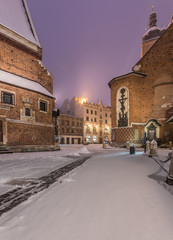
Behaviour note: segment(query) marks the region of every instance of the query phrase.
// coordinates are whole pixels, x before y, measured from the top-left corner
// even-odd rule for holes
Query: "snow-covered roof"
[[[54,97],[50,92],[39,83],[35,81],[19,76],[2,70],[0,70],[0,82],[2,82],[11,85],[26,89],[43,94],[50,97]]]
[[[128,74],[121,75],[112,79],[108,84],[111,89],[111,85],[113,82],[123,78],[125,78],[131,75],[136,75],[140,77],[144,77],[148,75],[145,74],[140,72],[131,71],[133,72],[126,73]]]
[[[0,24],[11,30],[16,33],[28,40],[34,43],[40,47],[41,47],[35,28],[30,14],[28,6],[26,0],[0,0]]]
[[[173,122],[173,116],[172,116],[164,123],[169,123]]]

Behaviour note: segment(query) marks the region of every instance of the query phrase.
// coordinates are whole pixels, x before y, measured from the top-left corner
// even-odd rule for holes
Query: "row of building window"
[[[91,118],[91,122],[93,122],[94,119],[94,122],[97,122],[97,120],[98,119],[94,118],[95,119]],[[89,117],[87,115],[86,120],[87,121],[89,121]],[[108,123],[107,119],[106,118],[105,123]],[[102,119],[102,115],[100,115],[100,119]]]
[[[1,103],[9,105],[15,105],[15,94],[13,93],[8,92],[4,91],[1,91]],[[39,100],[39,105],[40,111],[47,112],[48,110],[48,103],[47,101]],[[31,116],[31,110],[28,106],[26,109],[25,107],[25,116]]]
[[[66,133],[70,133],[75,134],[73,133],[80,134],[82,133],[82,129],[74,129],[66,128],[68,129],[61,128],[61,134]]]
[[[88,126],[86,126],[86,133],[91,133],[91,128]],[[108,134],[109,133],[109,129],[105,127],[104,130],[104,134]],[[96,135],[97,131],[96,127],[93,127],[93,133],[95,133]],[[100,135],[102,135],[102,131],[100,131]]]
[[[91,114],[94,114],[94,111],[96,116],[97,115],[97,111],[96,111],[91,110]],[[86,109],[86,113],[89,114],[89,109]],[[105,113],[105,117],[108,117],[108,115],[109,114]],[[111,115],[110,113],[110,117],[111,119]],[[102,111],[102,109],[99,110]],[[100,116],[102,116],[101,114]]]
[[[68,120],[64,121],[65,120],[61,120],[61,125],[64,126],[70,126],[75,127],[75,125],[78,127],[82,127],[82,122],[77,122],[76,125],[74,121],[69,122],[71,121]]]

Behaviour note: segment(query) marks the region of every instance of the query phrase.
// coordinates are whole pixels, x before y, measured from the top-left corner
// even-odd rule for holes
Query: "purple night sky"
[[[173,14],[173,0],[80,0],[27,0],[30,10],[43,50],[43,63],[54,76],[54,95],[56,99],[57,106],[60,106],[66,98],[70,99],[74,96],[79,97],[88,97],[91,102],[98,103],[101,98],[105,105],[110,105],[110,90],[107,84],[113,78],[131,71],[131,69],[140,58],[141,43],[142,37],[148,27],[149,16],[153,5],[156,12],[158,21],[156,25],[167,27]]]

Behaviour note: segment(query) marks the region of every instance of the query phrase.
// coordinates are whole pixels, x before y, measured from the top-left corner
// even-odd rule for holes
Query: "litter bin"
[[[133,145],[131,146],[130,147],[130,154],[135,154],[135,146]]]

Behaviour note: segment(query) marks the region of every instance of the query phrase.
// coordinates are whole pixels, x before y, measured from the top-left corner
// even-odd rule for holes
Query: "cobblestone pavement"
[[[0,216],[4,213],[10,210],[21,203],[26,200],[31,196],[47,188],[52,184],[57,181],[57,179],[69,172],[77,167],[81,165],[87,160],[93,156],[93,154],[89,155],[78,158],[77,160],[69,164],[54,171],[53,171],[47,175],[34,180],[23,187],[24,186],[18,187],[4,194],[0,195]]]

